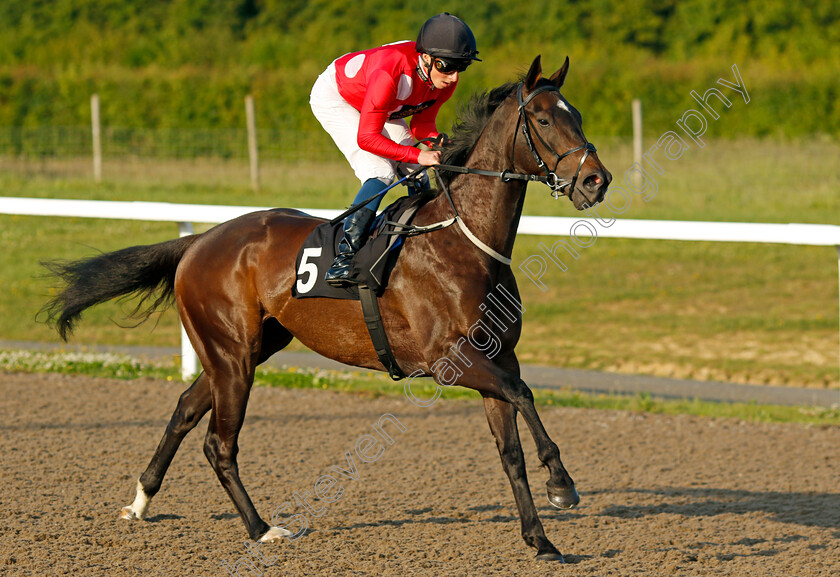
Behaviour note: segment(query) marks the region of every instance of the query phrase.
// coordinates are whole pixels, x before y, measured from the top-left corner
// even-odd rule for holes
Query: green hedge
[[[318,73],[335,57],[348,51],[413,36],[422,21],[437,10],[375,0],[349,4],[342,0],[148,0],[142,3],[125,0],[5,0],[0,6],[0,127],[83,126],[90,122],[89,95],[99,93],[106,126],[157,128],[238,128],[244,125],[243,96],[255,94],[260,127],[296,132],[318,130],[308,107],[308,92]],[[590,135],[629,135],[631,98],[643,99],[646,132],[654,136],[671,128],[685,109],[693,106],[689,91],[705,92],[720,77],[731,79],[730,66],[737,63],[752,98],[750,105],[736,105],[722,122],[709,124],[709,136],[768,136],[795,137],[816,134],[840,135],[840,9],[833,3],[808,0],[794,4],[781,0],[727,3],[704,0],[596,0],[589,2],[542,0],[512,4],[495,0],[454,0],[446,9],[463,17],[476,32],[483,61],[465,73],[456,100],[516,77],[539,52],[550,74],[568,53],[573,63],[565,93],[582,111]],[[442,112],[441,127],[447,126],[456,111],[451,105]]]

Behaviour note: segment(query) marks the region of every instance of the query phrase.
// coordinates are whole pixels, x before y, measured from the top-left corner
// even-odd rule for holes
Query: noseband
[[[545,141],[540,135],[538,131],[533,131],[541,143],[556,159],[554,167],[551,171],[535,148],[532,135],[533,125],[525,109],[526,105],[535,97],[544,92],[556,92],[560,94],[559,89],[552,85],[545,85],[532,91],[527,97],[523,99],[523,92],[524,82],[518,86],[517,94],[519,117],[511,154],[511,166],[515,167],[514,154],[519,125],[521,124],[525,141],[536,163],[545,174],[545,183],[551,188],[553,197],[558,198],[563,195],[571,196],[583,166],[590,153],[596,152],[595,146],[589,142],[567,151],[561,155],[556,153]],[[581,150],[585,151],[581,158],[576,171],[572,179],[565,179],[558,176],[556,172],[558,164],[568,156]]]

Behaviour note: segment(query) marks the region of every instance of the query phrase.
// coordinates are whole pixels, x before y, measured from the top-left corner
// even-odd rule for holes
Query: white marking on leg
[[[271,542],[278,541],[283,537],[292,535],[292,533],[285,529],[277,527],[271,527],[267,533],[260,538],[260,542]]]
[[[138,479],[136,490],[136,496],[132,504],[123,508],[121,511],[120,518],[128,520],[138,520],[143,519],[147,511],[150,499],[145,492],[139,480]]]

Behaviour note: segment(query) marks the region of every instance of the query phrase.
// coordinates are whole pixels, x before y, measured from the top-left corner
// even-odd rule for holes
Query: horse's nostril
[[[601,186],[604,182],[603,175],[596,173],[588,176],[584,181],[584,187],[590,190],[594,190]]]

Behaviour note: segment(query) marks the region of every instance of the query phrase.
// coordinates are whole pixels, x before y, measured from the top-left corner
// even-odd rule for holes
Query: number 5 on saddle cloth
[[[372,223],[370,237],[354,257],[350,277],[359,285],[368,286],[376,295],[381,295],[387,285],[390,273],[394,266],[403,243],[404,235],[399,233],[409,227],[416,212],[429,198],[419,195],[400,198],[380,213]],[[324,275],[333,262],[342,232],[342,222],[330,221],[317,226],[304,242],[296,258],[296,279],[291,294],[296,298],[327,298],[359,300],[358,286],[337,288],[329,285],[324,281]]]

